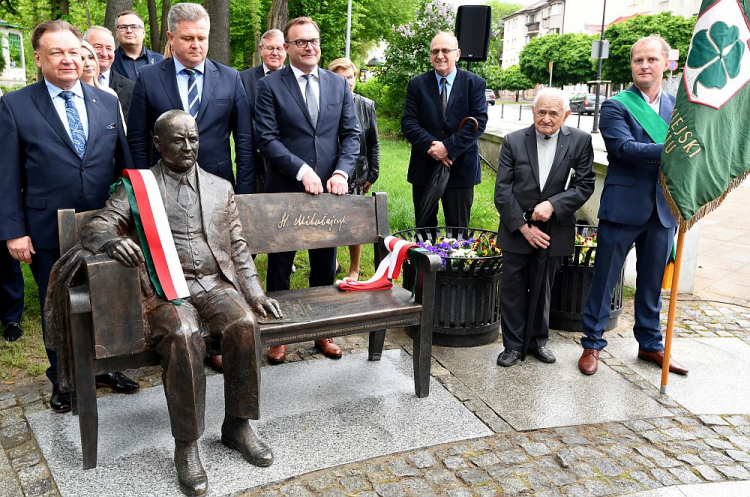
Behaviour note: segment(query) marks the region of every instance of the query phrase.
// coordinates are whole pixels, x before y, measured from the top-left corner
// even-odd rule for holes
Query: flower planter
[[[500,327],[500,311],[499,304],[501,256],[471,258],[443,256],[444,268],[437,273],[433,334],[433,344],[453,347],[476,346],[492,342],[498,338]],[[416,242],[434,242],[441,236],[463,240],[477,238],[481,235],[494,238],[496,233],[481,229],[446,227],[403,230],[393,236]],[[414,269],[406,262],[403,268],[403,287],[412,289],[414,282]]]
[[[581,331],[583,310],[587,300],[594,273],[594,262],[596,251],[596,244],[588,245],[581,243],[581,238],[596,234],[596,227],[587,225],[576,225],[577,239],[574,255],[564,258],[555,278],[551,293],[549,327],[555,329],[565,331]],[[623,310],[624,267],[613,292],[610,317],[605,328],[611,330],[617,326],[619,316]]]

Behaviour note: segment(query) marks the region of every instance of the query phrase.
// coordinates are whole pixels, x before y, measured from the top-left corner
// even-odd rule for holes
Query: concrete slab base
[[[592,376],[584,376],[577,370],[577,362],[582,350],[576,343],[560,338],[554,338],[548,343],[557,358],[557,363],[545,364],[532,357],[509,368],[500,367],[496,363],[497,356],[503,349],[501,342],[480,347],[459,349],[435,347],[432,353],[437,359],[516,430],[531,430],[545,428],[668,416],[668,411],[638,388],[600,361],[598,373]]]
[[[429,398],[419,400],[414,394],[410,355],[402,351],[387,351],[380,362],[368,362],[364,354],[346,356],[339,361],[311,360],[263,369],[261,421],[252,422],[257,434],[273,448],[276,462],[269,468],[257,468],[246,463],[239,453],[228,449],[220,443],[220,428],[224,413],[222,376],[209,377],[207,384],[206,431],[199,443],[203,463],[208,475],[210,495],[227,495],[316,470],[412,449],[491,435],[492,431],[433,379]],[[130,396],[110,395],[99,400],[99,463],[96,469],[81,471],[81,452],[77,416],[40,412],[29,416],[29,422],[62,495],[129,495],[180,495],[173,462],[174,441],[171,435],[163,389],[157,386]]]
[[[694,414],[750,414],[750,345],[737,338],[732,337],[694,339],[690,338],[674,338],[671,354],[691,372],[686,376],[670,374],[667,389],[667,394]],[[619,338],[610,340],[606,350],[627,365],[654,385],[659,386],[661,382],[661,371],[657,366],[637,359],[638,344],[634,339]]]

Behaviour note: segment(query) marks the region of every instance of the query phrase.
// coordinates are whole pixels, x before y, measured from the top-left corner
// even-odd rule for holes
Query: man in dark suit
[[[356,112],[348,85],[343,77],[318,67],[320,56],[320,32],[316,22],[305,16],[289,21],[284,30],[285,48],[289,56],[290,65],[260,80],[257,87],[256,112],[256,127],[261,154],[269,161],[265,189],[266,193],[287,192],[328,193],[342,195],[348,192],[348,178],[353,172],[360,147]],[[333,284],[336,270],[336,248],[310,250],[310,286],[324,286]],[[268,255],[267,291],[289,290],[295,251]],[[331,339],[315,340],[316,347],[330,358],[341,358],[340,348]],[[280,363],[286,359],[286,345],[271,347],[268,354],[269,362]]]
[[[282,68],[286,59],[286,51],[284,47],[284,36],[281,30],[273,29],[264,33],[261,37],[259,48],[263,62],[257,66],[240,72],[240,77],[248,97],[252,116],[255,122],[255,103],[257,91],[257,82],[265,76]],[[257,134],[254,135],[255,143],[254,161],[256,172],[256,180],[257,186],[256,191],[260,193],[264,191],[266,168],[265,161],[258,149]]]
[[[234,186],[236,193],[254,193],[256,185],[253,158],[253,128],[249,102],[237,71],[206,58],[210,25],[208,14],[199,4],[181,3],[173,6],[168,16],[168,36],[172,49],[173,57],[151,66],[143,67],[137,79],[131,100],[131,111],[128,121],[128,139],[135,167],[148,168],[159,159],[158,151],[152,147],[153,127],[156,119],[167,110],[184,110],[196,118],[202,142],[198,162],[203,169],[227,180]],[[237,178],[233,175],[230,133],[233,135]]]
[[[500,214],[501,221],[498,231],[498,243],[503,252],[500,304],[504,351],[498,356],[497,364],[506,367],[512,366],[520,357],[525,333],[529,333],[529,353],[544,363],[553,363],[557,359],[547,345],[549,333],[549,299],[555,275],[563,257],[574,252],[575,224],[575,213],[593,193],[595,178],[591,137],[588,133],[562,125],[570,113],[569,100],[559,89],[544,89],[537,94],[533,104],[534,124],[530,127],[507,134],[502,146],[495,191],[495,204]],[[546,273],[534,313],[534,322],[529,326],[529,297],[537,269],[537,250],[548,250]]]
[[[24,283],[23,276],[19,262],[10,256],[6,246],[3,243],[0,247],[0,322],[3,326],[3,336],[6,341],[11,342],[18,340],[24,334],[20,325],[24,303]]]
[[[113,68],[116,72],[130,80],[135,81],[141,69],[145,66],[156,64],[164,59],[162,54],[147,49],[144,45],[145,29],[144,22],[137,13],[131,10],[127,10],[120,13],[117,18],[115,27],[118,41],[120,45],[114,53],[115,57]]]
[[[112,70],[112,65],[114,58],[115,43],[112,34],[107,28],[99,26],[92,26],[84,33],[84,40],[90,43],[96,52],[98,62],[100,71],[99,83],[104,87],[108,87],[112,89],[116,92],[122,108],[125,121],[127,122],[130,101],[134,85],[134,82]]]
[[[655,142],[650,133],[649,120],[661,119],[669,124],[676,98],[661,91],[661,82],[668,61],[669,45],[657,35],[639,39],[631,49],[631,66],[634,86],[602,104],[600,129],[607,149],[609,163],[600,205],[595,272],[582,318],[582,332],[586,335],[580,340],[584,350],[578,363],[579,371],[590,376],[597,372],[599,352],[608,344],[603,334],[611,309],[612,295],[629,249],[635,243],[637,258],[634,335],[639,344],[638,358],[662,366],[664,356],[660,320],[662,278],[672,246],[676,222],[669,210],[660,183],[660,160],[664,143]],[[687,369],[671,358],[668,370],[680,374],[687,374]]]
[[[175,463],[181,488],[187,495],[203,495],[207,490],[207,477],[200,461],[197,442],[204,430],[206,379],[202,362],[206,352],[203,330],[222,345],[224,359],[225,416],[221,431],[221,440],[224,445],[239,451],[249,463],[259,466],[269,466],[273,461],[272,452],[253,432],[248,419],[258,419],[260,377],[253,372],[259,371],[257,347],[260,333],[255,315],[282,317],[278,303],[264,294],[247,243],[244,238],[232,188],[229,183],[197,167],[199,137],[195,121],[188,113],[174,110],[158,118],[155,124],[155,143],[163,157],[150,171],[161,195],[168,200],[164,206],[174,245],[189,294],[180,306],[155,295],[152,287],[143,288],[145,310],[151,327],[149,341],[162,357],[164,388],[175,445]],[[104,208],[82,231],[81,239],[83,247],[95,253],[104,252],[128,266],[140,266],[145,273],[143,253],[125,186],[120,184]]]
[[[484,80],[470,72],[459,70],[455,65],[460,56],[457,39],[451,33],[438,33],[430,43],[430,61],[435,69],[416,77],[409,82],[404,112],[401,125],[404,136],[412,145],[407,179],[412,185],[416,219],[420,218],[422,196],[426,193],[429,179],[437,167],[450,166],[450,174],[446,190],[441,197],[446,225],[468,227],[473,197],[473,187],[481,181],[481,173],[477,143],[485,128],[487,120],[487,107],[485,95],[486,84]],[[429,213],[427,226],[437,226],[438,205]],[[476,131],[470,123],[458,129],[465,116],[477,119],[478,127]]]
[[[124,167],[131,167],[132,163],[121,121],[117,98],[107,92],[79,82],[82,68],[80,31],[65,21],[45,21],[35,28],[31,39],[36,63],[41,69],[44,80],[8,94],[0,102],[0,128],[4,133],[3,152],[0,158],[0,215],[0,240],[4,240],[11,256],[18,261],[29,263],[39,289],[40,303],[43,311],[50,271],[59,254],[57,210],[67,208],[83,211],[102,208],[109,194],[109,188]],[[63,412],[70,410],[70,394],[60,391],[57,381],[56,355],[53,351],[47,350],[50,365],[47,375],[54,387],[50,405],[54,411]],[[118,373],[112,386],[120,391],[132,391],[139,386]]]

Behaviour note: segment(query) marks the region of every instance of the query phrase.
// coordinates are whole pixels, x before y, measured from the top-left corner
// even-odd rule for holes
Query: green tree
[[[514,65],[502,72],[499,81],[499,88],[502,90],[516,91],[516,102],[519,98],[519,91],[520,91],[532,88],[534,85],[521,71],[519,65]]]
[[[472,66],[472,72],[485,79],[488,89],[498,89],[500,86],[500,81],[503,71],[497,58],[496,57],[494,52],[490,52],[487,61]]]
[[[499,61],[502,57],[502,48],[504,29],[504,24],[503,19],[507,16],[523,8],[524,4],[502,2],[499,0],[489,0],[484,3],[491,7],[491,27],[490,50]]]
[[[621,23],[615,24],[606,29],[604,34],[606,39],[610,41],[609,58],[604,60],[603,67],[603,78],[610,80],[615,84],[629,84],[632,80],[632,75],[630,67],[630,50],[632,46],[639,38],[655,34],[659,34],[669,43],[672,48],[680,50],[679,66],[683,66],[688,50],[696,18],[688,18],[672,15],[669,11],[655,15],[647,15],[637,16]]]
[[[549,62],[553,61],[552,86],[562,86],[568,84],[575,84],[588,81],[596,77],[596,68],[594,62],[590,57],[591,42],[598,37],[582,34],[550,34],[531,40],[522,50],[519,57],[519,64],[521,72],[534,83],[541,84],[548,84],[550,79]]]
[[[310,17],[319,25],[321,35],[321,66],[325,67],[331,60],[345,56],[347,15],[347,0],[289,0],[289,20],[303,15]],[[363,15],[364,7],[360,2],[352,2],[352,16],[351,39],[356,40],[362,36],[362,27],[359,21]]]

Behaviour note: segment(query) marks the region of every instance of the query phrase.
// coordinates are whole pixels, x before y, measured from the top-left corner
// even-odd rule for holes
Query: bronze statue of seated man
[[[143,291],[143,308],[150,332],[150,345],[162,356],[163,382],[175,444],[175,463],[181,490],[189,495],[202,495],[208,491],[207,477],[200,460],[197,442],[204,431],[204,420],[206,380],[203,364],[206,348],[203,333],[220,343],[224,359],[225,411],[221,440],[224,445],[241,453],[248,462],[257,466],[267,466],[273,463],[272,451],[253,432],[249,420],[259,418],[259,330],[256,315],[282,317],[278,302],[265,296],[242,230],[232,188],[229,182],[202,170],[197,163],[199,140],[196,122],[188,113],[174,110],[164,113],[155,123],[154,143],[162,158],[151,170],[156,181],[189,295],[176,304],[158,295],[150,284]],[[103,210],[82,231],[82,246],[95,253],[104,252],[127,266],[140,266],[145,262],[125,185],[119,184]]]

